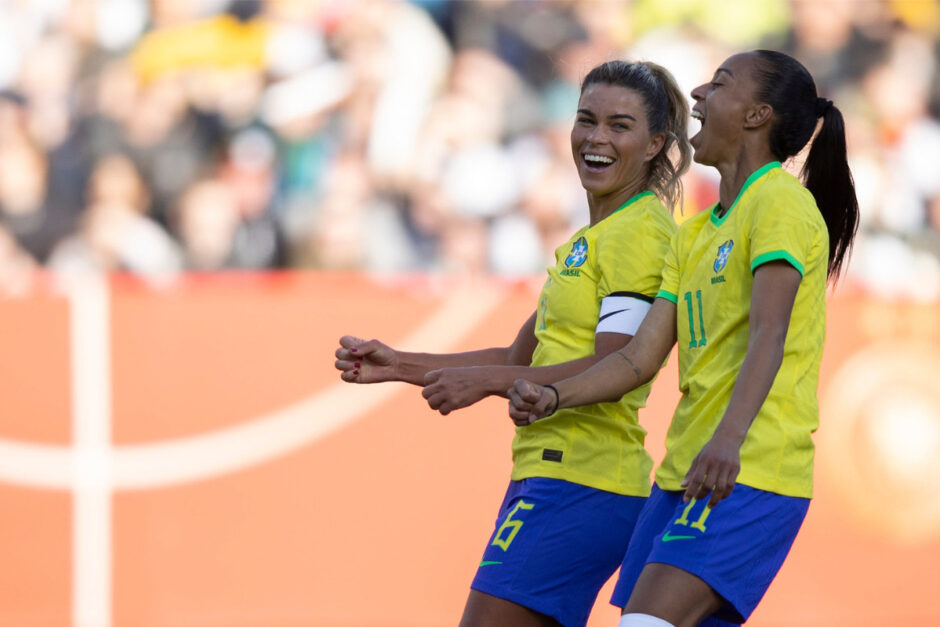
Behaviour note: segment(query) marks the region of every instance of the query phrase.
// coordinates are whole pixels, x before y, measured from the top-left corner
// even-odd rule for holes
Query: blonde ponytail
[[[683,206],[683,190],[680,177],[689,169],[692,158],[692,149],[688,139],[688,122],[690,114],[689,104],[671,73],[660,65],[647,61],[642,62],[659,81],[664,89],[668,102],[668,113],[664,131],[666,138],[663,148],[650,163],[649,186],[665,203],[673,208]]]

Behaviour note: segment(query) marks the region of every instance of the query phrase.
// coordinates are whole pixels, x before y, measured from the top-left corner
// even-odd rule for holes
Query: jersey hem
[[[651,484],[632,484],[628,485],[598,477],[575,472],[562,468],[546,468],[540,465],[535,468],[520,468],[514,467],[510,478],[514,481],[537,477],[562,480],[582,486],[616,494],[623,496],[640,497],[648,497],[651,492]]]
[[[775,478],[750,475],[739,475],[735,484],[745,485],[752,488],[784,496],[802,498],[812,498],[813,492],[813,486],[802,483],[795,485],[790,481],[782,481]],[[670,491],[685,491],[685,488],[681,487],[681,479],[664,479],[657,476],[654,482],[661,490]]]
[[[785,250],[769,251],[757,256],[751,263],[751,272],[754,273],[759,266],[772,261],[782,260],[787,262],[795,268],[803,276],[805,276],[804,266]]]

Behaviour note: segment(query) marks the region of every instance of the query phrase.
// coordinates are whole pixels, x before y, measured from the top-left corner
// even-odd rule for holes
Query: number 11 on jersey
[[[694,348],[706,345],[706,337],[703,318],[702,307],[702,294],[701,290],[697,290],[695,294],[695,299],[697,300],[698,312],[698,318],[700,333],[700,339],[696,341],[696,335],[694,327],[695,317],[694,312],[695,308],[691,291],[685,293],[684,296],[687,304],[690,338],[689,348]]]

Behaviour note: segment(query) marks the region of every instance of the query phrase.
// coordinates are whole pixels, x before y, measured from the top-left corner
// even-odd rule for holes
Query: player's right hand
[[[341,379],[346,382],[359,383],[373,383],[397,380],[398,357],[396,351],[378,340],[372,340],[366,341],[354,336],[347,335],[340,338],[340,346],[335,353],[336,358],[335,367],[341,371]]]
[[[507,393],[509,397],[509,414],[514,423],[518,426],[526,426],[554,412],[556,400],[554,393],[548,388],[523,379],[517,379]]]

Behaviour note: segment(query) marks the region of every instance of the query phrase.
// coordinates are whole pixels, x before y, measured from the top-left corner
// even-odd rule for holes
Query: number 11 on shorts
[[[706,502],[697,521],[691,523],[691,527],[699,530],[704,534],[706,530],[705,523],[712,510],[708,506]],[[696,503],[696,499],[692,499],[690,501],[683,511],[681,517],[676,520],[673,524],[680,525],[689,526],[689,516],[690,512]]]

